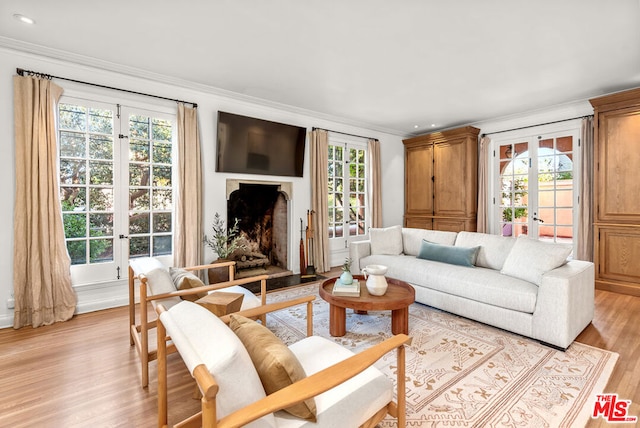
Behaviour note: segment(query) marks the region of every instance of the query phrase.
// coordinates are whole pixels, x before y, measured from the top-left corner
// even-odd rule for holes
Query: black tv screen
[[[306,132],[306,128],[295,126],[254,118],[219,111],[218,116],[216,172],[224,172],[303,177],[303,172]]]

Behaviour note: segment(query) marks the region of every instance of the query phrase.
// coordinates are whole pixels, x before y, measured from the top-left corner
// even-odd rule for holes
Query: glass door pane
[[[553,242],[573,242],[573,213],[574,197],[573,162],[574,158],[573,153],[574,145],[572,136],[546,137],[540,137],[537,146],[537,181],[538,209],[534,213],[533,221],[537,223],[538,239]]]
[[[500,228],[502,236],[513,236],[528,235],[529,191],[529,142],[518,142],[499,146],[499,164],[500,172],[499,179],[500,199],[499,203],[500,211]]]

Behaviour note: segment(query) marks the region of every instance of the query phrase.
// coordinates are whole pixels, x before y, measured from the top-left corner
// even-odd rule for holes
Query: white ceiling
[[[0,5],[0,45],[55,49],[77,62],[109,64],[115,69],[156,73],[187,83],[231,92],[334,117],[339,121],[402,135],[456,126],[540,109],[640,86],[640,0],[452,0],[268,0],[112,0],[99,2],[82,0],[1,0]],[[33,18],[37,24],[28,26],[13,18],[16,12]]]

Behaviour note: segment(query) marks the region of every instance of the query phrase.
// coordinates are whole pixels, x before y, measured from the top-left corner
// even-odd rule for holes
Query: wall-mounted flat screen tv
[[[254,118],[218,111],[216,172],[223,172],[302,177],[303,172],[306,132],[306,128],[295,126]]]

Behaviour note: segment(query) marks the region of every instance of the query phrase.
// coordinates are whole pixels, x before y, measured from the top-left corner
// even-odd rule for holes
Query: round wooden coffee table
[[[319,296],[330,304],[330,315],[329,324],[331,336],[344,336],[346,332],[346,308],[351,308],[357,313],[367,313],[367,311],[386,310],[391,310],[392,314],[391,330],[393,334],[408,333],[408,323],[409,305],[415,301],[415,289],[410,285],[403,281],[387,277],[388,288],[384,296],[374,296],[369,294],[366,288],[364,277],[360,275],[354,275],[354,279],[358,279],[360,283],[360,297],[354,297],[336,296],[332,295],[332,289],[337,278],[332,278],[323,282],[319,289]]]

